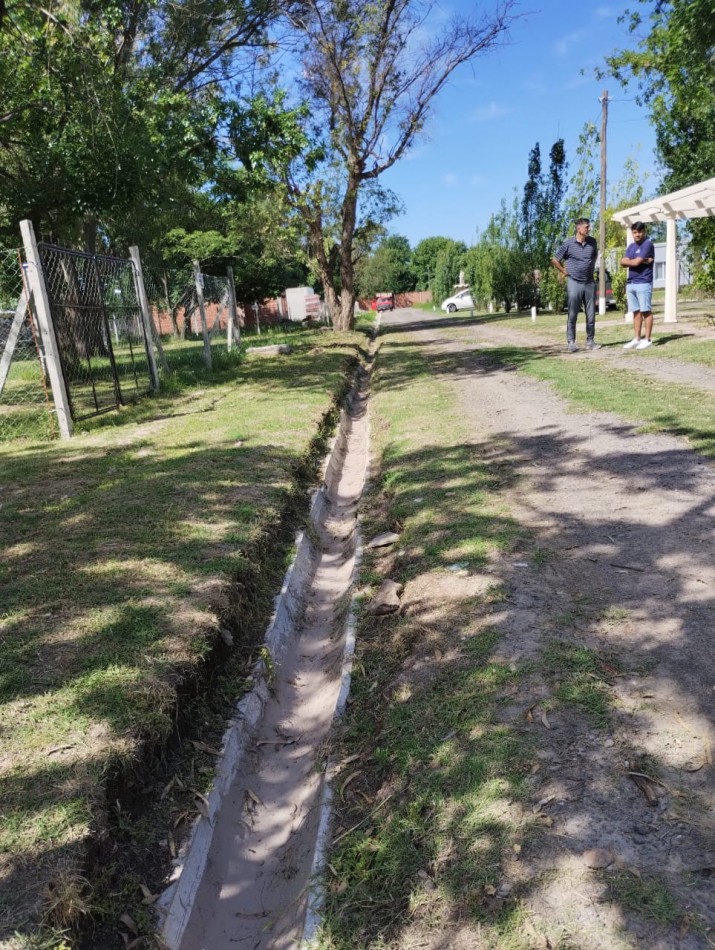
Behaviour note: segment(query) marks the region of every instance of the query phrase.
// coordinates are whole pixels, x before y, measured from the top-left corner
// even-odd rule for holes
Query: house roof
[[[715,218],[715,177],[669,194],[659,196],[632,207],[613,213],[613,219],[626,227],[637,221],[663,221],[669,219],[684,219],[710,217]]]

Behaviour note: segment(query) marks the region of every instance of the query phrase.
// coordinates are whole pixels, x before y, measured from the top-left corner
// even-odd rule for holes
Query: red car
[[[376,296],[376,308],[377,312],[390,311],[394,310],[394,294],[390,293],[378,293]]]

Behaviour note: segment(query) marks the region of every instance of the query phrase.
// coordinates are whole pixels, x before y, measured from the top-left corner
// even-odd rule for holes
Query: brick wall
[[[275,325],[282,319],[287,319],[287,308],[285,297],[265,300],[258,307],[258,318],[261,326]],[[207,324],[209,332],[213,327],[218,315],[220,330],[226,331],[228,316],[228,309],[215,302],[205,304]],[[154,323],[161,335],[171,335],[174,331],[170,313],[153,306],[151,310]],[[253,305],[245,305],[237,304],[239,322],[241,326],[255,327],[255,309]],[[189,314],[189,333],[201,334],[201,320],[198,307]],[[177,321],[182,333],[187,316],[184,308],[180,307],[177,312]]]
[[[398,308],[410,307],[417,304],[432,302],[432,294],[430,290],[399,293],[395,295],[395,307]],[[377,309],[375,299],[358,298],[358,306],[360,310],[365,311]]]

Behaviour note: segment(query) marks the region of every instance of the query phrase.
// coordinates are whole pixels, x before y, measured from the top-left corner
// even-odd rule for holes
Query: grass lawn
[[[136,879],[125,894],[111,877],[111,840],[132,824],[131,810],[148,786],[146,769],[159,754],[167,759],[178,721],[188,731],[207,725],[219,736],[263,630],[290,549],[291,527],[279,534],[278,526],[303,505],[309,481],[364,336],[307,331],[291,334],[292,355],[265,357],[215,353],[213,373],[201,363],[201,343],[170,344],[168,358],[174,370],[160,395],[80,425],[77,436],[69,442],[14,441],[0,447],[2,550],[0,554],[0,644],[3,660],[0,672],[0,944],[17,930],[29,940],[42,917],[44,932],[57,934],[86,918],[113,920],[143,897]],[[166,865],[188,814],[176,822],[179,799],[169,795],[162,801],[169,832],[161,846],[146,826],[143,841],[130,840],[129,849],[145,848]],[[181,710],[199,676],[211,675],[214,706],[190,707],[206,722],[181,723]],[[205,752],[190,762],[183,807],[197,809],[195,795],[208,781],[214,758]],[[80,875],[97,862],[107,871],[107,881],[86,883]],[[212,673],[219,643],[223,678]],[[235,642],[232,654],[218,632]],[[256,343],[276,342],[265,332]],[[109,901],[106,887],[119,889]]]
[[[386,529],[400,532],[399,552],[390,556],[367,549],[361,565],[358,631],[350,703],[335,757],[344,764],[335,783],[337,822],[328,868],[326,914],[319,942],[322,950],[418,946],[444,932],[444,947],[462,922],[478,947],[525,950],[548,943],[532,927],[522,899],[548,879],[548,869],[504,893],[499,888],[509,867],[518,881],[518,857],[546,828],[538,809],[526,805],[537,750],[522,717],[508,718],[536,680],[550,683],[549,708],[565,709],[605,735],[614,714],[608,684],[619,671],[619,657],[574,644],[566,632],[571,620],[545,637],[538,654],[522,662],[507,662],[495,621],[505,594],[488,583],[475,595],[466,576],[478,575],[498,551],[531,551],[535,571],[545,557],[512,519],[504,495],[513,487],[512,472],[474,444],[448,384],[461,355],[430,353],[395,329],[384,336],[377,358],[372,403],[373,453],[380,466],[364,505],[363,535],[366,540]],[[715,456],[715,397],[651,380],[594,360],[568,360],[522,346],[483,349],[496,364],[511,365],[548,382],[576,409],[608,410],[638,421],[648,428],[688,436],[697,450]],[[658,879],[620,874],[609,879],[608,899],[641,915],[666,922],[681,921],[683,911]],[[404,612],[377,619],[365,608],[384,576],[405,584]],[[466,324],[463,339],[478,341],[480,327]],[[549,317],[555,333],[564,316]]]
[[[340,801],[336,844],[331,853],[326,918],[321,937],[321,948],[382,947],[412,919],[451,906],[479,918],[485,896],[496,891],[501,853],[519,847],[531,824],[511,817],[507,802],[523,798],[529,767],[525,740],[497,720],[503,696],[517,688],[522,671],[493,658],[498,636],[488,625],[489,612],[502,596],[498,588],[442,603],[416,607],[394,618],[376,619],[361,609],[350,705],[341,750],[349,763],[336,784]],[[399,333],[389,333],[378,354],[373,399],[373,452],[381,461],[380,475],[365,503],[364,538],[386,529],[400,530],[403,554],[388,576],[409,585],[417,597],[455,571],[480,570],[495,550],[508,549],[519,530],[499,500],[505,472],[480,458],[449,391],[433,377],[419,347]],[[366,550],[360,577],[366,598],[376,589],[385,570],[378,554]],[[425,667],[423,676],[398,675],[410,656]],[[505,910],[497,926],[506,932],[514,926],[512,910]]]

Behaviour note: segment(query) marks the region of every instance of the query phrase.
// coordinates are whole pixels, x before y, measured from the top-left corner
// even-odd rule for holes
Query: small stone
[[[404,585],[391,580],[385,579],[374,599],[368,607],[369,612],[376,615],[384,615],[396,612],[400,607],[400,594]]]
[[[583,859],[586,866],[592,869],[604,869],[611,865],[615,859],[613,854],[609,849],[596,848],[585,851],[583,855]]]
[[[372,539],[366,546],[367,549],[386,546],[396,543],[400,539],[400,535],[394,532],[383,532]]]

